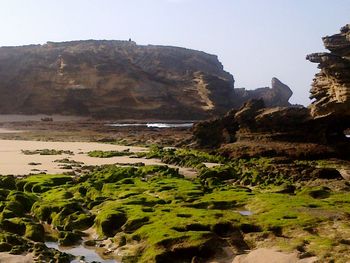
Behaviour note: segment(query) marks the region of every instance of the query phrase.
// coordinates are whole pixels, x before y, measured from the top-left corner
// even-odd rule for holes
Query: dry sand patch
[[[110,151],[122,151],[128,149],[133,152],[138,152],[147,150],[147,148],[122,146],[99,143],[79,142],[54,142],[32,141],[10,140],[0,140],[0,174],[5,175],[9,174],[18,175],[22,175],[32,173],[37,173],[40,171],[44,171],[48,173],[60,173],[68,171],[59,166],[61,164],[53,161],[65,158],[79,162],[82,162],[86,165],[98,165],[118,163],[130,163],[143,162],[146,164],[159,164],[160,162],[156,160],[138,159],[130,158],[127,156],[107,158],[96,158],[87,156],[87,152],[95,150]],[[26,155],[22,153],[22,150],[26,150],[33,151],[42,149],[53,149],[73,152],[73,155],[66,154],[56,155],[41,155],[37,154],[31,155]],[[36,163],[39,165],[29,165],[29,163]],[[37,172],[33,172],[32,169],[37,169]]]
[[[61,163],[54,162],[57,160],[66,158],[73,161],[81,162],[85,165],[96,165],[113,164],[117,163],[124,164],[143,163],[146,165],[159,165],[164,164],[159,160],[155,159],[135,158],[131,158],[128,156],[122,156],[107,158],[102,158],[90,157],[86,154],[90,151],[98,150],[105,151],[123,151],[128,149],[132,152],[141,152],[149,150],[144,147],[126,146],[88,142],[57,142],[35,141],[13,140],[0,140],[0,174],[5,175],[24,175],[32,173],[36,173],[45,172],[49,174],[56,174],[71,171],[68,169],[63,169]],[[53,149],[73,152],[73,155],[66,154],[56,155],[41,155],[37,154],[31,155],[26,155],[22,153],[22,150],[34,151],[43,149]],[[190,168],[182,168],[178,167],[181,174],[190,177],[196,176],[196,171]],[[38,165],[30,165],[30,163],[35,163]],[[172,168],[177,166],[168,165]]]

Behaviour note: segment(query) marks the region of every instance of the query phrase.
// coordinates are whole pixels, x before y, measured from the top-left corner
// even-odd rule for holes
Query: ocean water
[[[77,257],[83,256],[85,257],[84,261],[89,263],[94,261],[104,263],[117,263],[119,262],[113,259],[105,259],[100,256],[96,251],[94,248],[89,248],[85,247],[82,245],[70,247],[63,247],[59,246],[57,242],[44,242],[47,247],[56,249],[62,252],[68,253],[73,255]],[[71,261],[71,263],[78,263],[83,262],[78,259]]]
[[[158,128],[190,128],[193,126],[193,122],[188,122],[190,123],[118,123],[106,124],[107,126],[116,127],[139,127]]]

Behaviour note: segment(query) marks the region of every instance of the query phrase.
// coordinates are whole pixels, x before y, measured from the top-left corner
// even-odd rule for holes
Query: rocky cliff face
[[[91,40],[59,43],[48,43],[44,45],[17,47],[0,47],[0,88],[1,96],[0,113],[55,113],[88,115],[107,118],[160,118],[179,119],[204,118],[230,109],[232,102],[234,80],[230,74],[224,71],[216,56],[197,51],[181,48],[161,46],[139,46],[131,41],[95,41]]]
[[[130,119],[201,119],[222,114],[233,107],[240,107],[244,102],[252,97],[253,91],[234,90],[234,80],[231,74],[224,71],[222,65],[215,56],[198,51],[175,47],[161,46],[141,46],[131,41],[101,41],[89,40],[57,43],[49,42],[43,45],[34,45],[18,47],[0,47],[0,91],[1,97],[0,114],[13,113],[35,114],[39,113],[54,114],[84,115],[103,118]],[[282,101],[284,105],[290,96],[290,90],[274,79],[272,89],[261,89],[253,97],[265,97],[268,105]]]
[[[350,24],[341,29],[341,33],[323,39],[324,44],[332,53],[320,53],[312,54],[307,57],[310,61],[319,63],[321,72],[317,74],[312,85],[311,96],[314,100],[308,108],[302,107],[270,107],[262,100],[252,100],[246,103],[243,107],[236,111],[232,111],[224,117],[194,125],[193,132],[196,143],[201,146],[210,147],[228,143],[233,143],[226,148],[230,155],[244,154],[248,156],[283,155],[287,154],[292,155],[298,154],[298,158],[308,158],[317,156],[317,158],[339,157],[348,159],[350,150],[350,139],[345,136],[350,126]],[[213,138],[208,138],[203,129],[209,130]]]
[[[310,107],[313,117],[321,117],[331,115],[337,115],[350,116],[350,23],[342,28],[340,33],[331,36],[323,37],[324,47],[330,51],[330,53],[316,53],[308,55],[307,59],[314,63],[318,63],[318,67],[320,68],[320,72],[316,75],[312,85],[311,94],[310,98],[314,100]]]

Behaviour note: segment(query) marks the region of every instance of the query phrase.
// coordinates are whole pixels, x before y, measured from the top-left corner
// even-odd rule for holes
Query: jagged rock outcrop
[[[321,117],[330,115],[345,116],[350,116],[350,23],[341,29],[339,34],[328,36],[323,38],[324,47],[330,51],[330,53],[316,53],[308,55],[307,59],[312,62],[320,64],[318,66],[321,70],[315,77],[312,86],[310,99],[315,99],[310,106],[311,112],[314,117]]]
[[[313,118],[310,108],[300,107],[279,107],[269,108],[265,107],[263,100],[252,100],[248,102],[239,110],[231,111],[223,117],[195,124],[193,128],[193,135],[195,143],[200,147],[208,148],[222,146],[224,153],[234,158],[239,157],[284,156],[288,156],[300,158],[323,158],[336,157],[347,158],[350,151],[350,143],[348,138],[344,135],[344,131],[349,123],[344,121],[344,119],[327,117],[321,118]]]
[[[182,48],[163,46],[142,46],[130,41],[101,41],[89,40],[57,43],[49,42],[43,45],[36,45],[17,47],[0,47],[0,90],[1,96],[0,113],[22,113],[31,114],[42,113],[75,114],[106,118],[128,118],[193,119],[203,118],[226,112],[232,107],[234,79],[230,73],[224,71],[222,65],[215,56],[198,51]]]
[[[228,138],[236,143],[224,146],[226,154],[234,157],[241,156],[256,156],[287,155],[302,158],[325,158],[332,157],[349,158],[350,146],[350,140],[345,134],[350,125],[350,24],[341,29],[341,33],[330,37],[322,38],[326,46],[332,53],[320,53],[312,54],[307,57],[310,61],[319,63],[321,72],[316,75],[311,92],[311,98],[316,99],[308,108],[302,107],[267,107],[262,99],[249,101],[240,109],[222,118],[206,122],[205,126],[198,124],[194,126],[193,132],[196,143],[202,147],[212,146],[214,141],[216,146],[227,143],[223,138]],[[205,127],[210,127],[210,132],[214,135],[212,139],[203,136]],[[230,131],[228,135],[223,135]]]
[[[260,88],[253,90],[247,90],[244,88],[239,88],[234,90],[236,96],[237,102],[236,102],[239,107],[242,106],[242,102],[246,102],[253,99],[262,99],[267,107],[282,106],[280,107],[291,106],[289,99],[293,94],[292,90],[278,79],[274,77],[271,82],[271,88],[267,87]]]

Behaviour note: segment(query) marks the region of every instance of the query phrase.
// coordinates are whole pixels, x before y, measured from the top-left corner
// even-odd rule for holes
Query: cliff
[[[341,29],[339,34],[328,36],[323,38],[324,47],[331,52],[316,53],[308,55],[307,59],[312,62],[317,63],[320,70],[313,80],[310,98],[314,100],[310,106],[311,111],[313,116],[317,117],[321,117],[329,115],[337,115],[350,116],[350,23]]]
[[[252,91],[234,90],[234,80],[232,75],[225,71],[217,56],[198,51],[175,47],[163,46],[143,46],[131,41],[105,41],[88,40],[57,43],[52,42],[42,45],[33,45],[17,47],[0,47],[0,91],[1,97],[0,114],[36,114],[40,113],[49,114],[83,115],[101,118],[128,119],[201,119],[219,115],[234,107],[239,107],[251,97]],[[273,105],[273,100],[280,101],[280,91],[272,87],[272,94],[268,88],[269,95],[265,96]],[[288,100],[290,93],[288,88],[287,95],[282,100],[284,105]],[[256,97],[264,97],[262,89]]]
[[[131,41],[96,41],[92,40],[57,43],[48,42],[44,45],[35,45],[19,47],[0,47],[0,88],[1,96],[0,113],[24,113],[29,114],[44,113],[51,114],[55,113],[85,115],[107,118],[149,118],[190,119],[202,118],[223,112],[231,107],[232,101],[234,80],[230,74],[224,71],[216,56],[197,51],[174,47],[160,46],[140,46]]]

